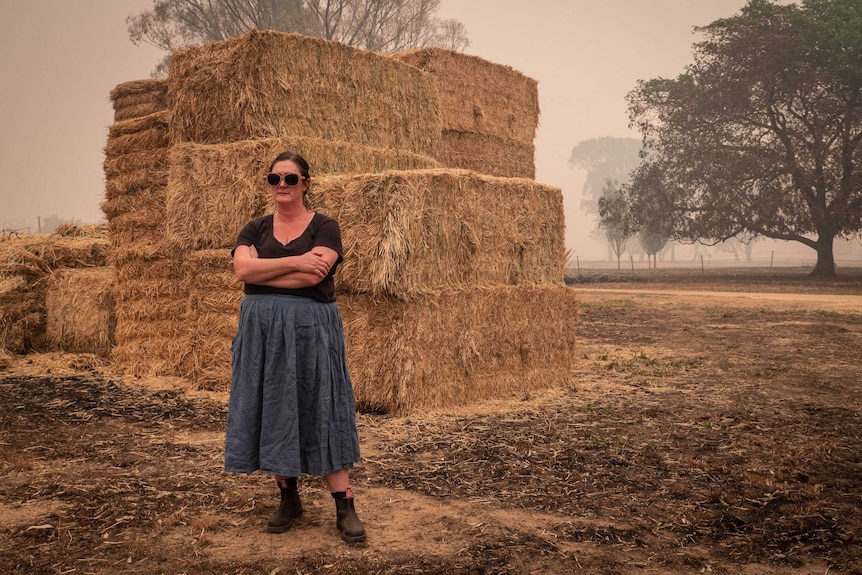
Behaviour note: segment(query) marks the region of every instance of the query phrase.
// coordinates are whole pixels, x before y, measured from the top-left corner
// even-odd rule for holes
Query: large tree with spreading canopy
[[[662,190],[662,204],[675,215],[675,238],[715,243],[734,237],[748,239],[760,236],[799,242],[817,251],[817,263],[813,275],[835,275],[833,243],[836,238],[848,237],[862,229],[862,3],[857,0],[805,0],[800,4],[781,5],[771,0],[750,0],[740,13],[698,29],[704,39],[694,45],[694,61],[678,78],[641,81],[628,96],[630,117],[643,136],[647,160],[637,169],[626,191],[636,213],[640,192]],[[661,177],[661,186],[641,184],[658,173]]]

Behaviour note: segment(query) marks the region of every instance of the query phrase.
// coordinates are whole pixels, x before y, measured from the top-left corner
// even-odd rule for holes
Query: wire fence
[[[731,273],[746,273],[754,275],[796,275],[805,276],[812,272],[818,262],[813,250],[811,256],[802,256],[793,253],[787,254],[772,253],[766,256],[747,258],[736,258],[732,255],[726,256],[702,255],[692,258],[678,258],[674,260],[667,260],[650,261],[645,257],[630,256],[615,260],[582,259],[575,257],[569,260],[565,276],[570,279],[581,280],[612,278],[626,279],[630,278],[647,279],[651,276],[670,274],[688,274],[716,275]],[[843,273],[862,274],[862,253],[859,257],[835,258],[836,271],[839,275]]]

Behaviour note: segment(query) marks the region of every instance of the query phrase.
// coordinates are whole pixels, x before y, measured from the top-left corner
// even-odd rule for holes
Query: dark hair
[[[303,157],[296,153],[289,151],[285,151],[277,156],[270,165],[269,170],[271,172],[275,164],[282,161],[292,161],[299,166],[301,174],[304,178],[310,178],[309,169],[309,164]]]

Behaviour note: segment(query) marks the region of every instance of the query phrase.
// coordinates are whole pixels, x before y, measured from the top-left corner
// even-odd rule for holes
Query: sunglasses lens
[[[267,175],[267,180],[268,184],[272,186],[276,186],[280,184],[282,178],[279,174],[271,173]],[[284,179],[285,185],[290,186],[296,185],[299,181],[299,176],[295,174],[285,174]]]

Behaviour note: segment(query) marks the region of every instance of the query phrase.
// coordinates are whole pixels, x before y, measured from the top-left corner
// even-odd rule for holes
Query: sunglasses
[[[283,177],[284,182],[286,186],[293,186],[297,184],[300,180],[300,176],[296,174],[285,174]],[[278,186],[282,180],[282,178],[279,174],[273,173],[269,173],[266,177],[268,184],[272,186]]]

